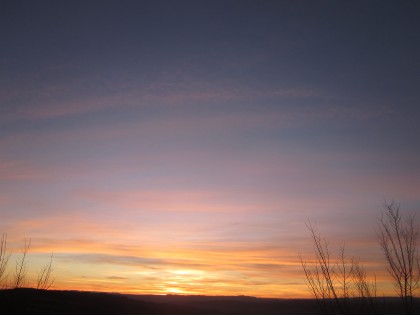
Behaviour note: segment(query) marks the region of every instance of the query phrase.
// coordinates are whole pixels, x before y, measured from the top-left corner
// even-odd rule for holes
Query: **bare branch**
[[[6,234],[2,234],[0,241],[0,286],[5,286],[7,278],[6,271],[8,264],[10,256],[10,253],[7,252],[7,236]]]
[[[22,252],[22,257],[16,261],[15,272],[14,282],[14,286],[15,288],[19,288],[23,287],[26,283],[27,272],[26,267],[26,257],[30,247],[31,242],[30,238],[29,240],[27,240],[25,238],[24,245]]]
[[[53,254],[52,252],[50,258],[49,263],[48,263],[42,267],[42,268],[38,274],[37,285],[37,289],[48,290],[56,279],[52,277],[52,270],[53,272],[52,266]]]
[[[340,246],[340,255],[339,260],[337,263],[337,278],[341,285],[341,289],[342,293],[341,295],[344,299],[348,299],[350,296],[351,285],[350,284],[351,266],[348,265],[345,255],[345,244],[344,244]]]
[[[352,275],[353,281],[357,294],[362,300],[365,306],[368,310],[370,314],[377,314],[377,309],[375,300],[377,291],[376,280],[376,275],[373,281],[369,281],[365,270],[363,266],[361,265],[359,260],[352,258]]]
[[[348,271],[345,263],[343,260],[339,268],[338,274],[336,271],[337,265],[331,262],[331,255],[327,241],[322,239],[315,226],[315,225],[310,222],[306,225],[311,234],[315,259],[310,265],[300,257],[301,264],[304,270],[308,285],[317,300],[321,306],[324,314],[329,314],[332,309],[328,306],[333,300],[341,314],[347,314],[348,312],[343,303],[342,296],[338,295],[340,291],[337,287],[337,283],[341,283],[342,287],[341,291],[348,295]],[[342,249],[342,258],[344,259],[344,246]],[[341,279],[337,279],[337,275],[341,275]]]

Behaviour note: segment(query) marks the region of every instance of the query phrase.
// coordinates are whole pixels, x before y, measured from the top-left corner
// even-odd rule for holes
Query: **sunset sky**
[[[39,269],[54,252],[54,288],[100,291],[164,294],[249,295],[263,297],[309,297],[298,255],[311,258],[310,235],[305,224],[312,220],[334,250],[345,241],[349,256],[359,256],[369,273],[378,275],[379,294],[393,294],[376,237],[377,220],[385,201],[399,201],[402,210],[413,213],[420,210],[420,4],[415,1],[35,1],[2,1],[0,11],[0,233],[8,233],[8,249],[17,255],[26,238],[32,240],[27,266],[31,282]],[[14,269],[14,255],[9,266]]]

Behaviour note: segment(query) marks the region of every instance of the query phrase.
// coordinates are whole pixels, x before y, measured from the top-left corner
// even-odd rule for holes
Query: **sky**
[[[376,236],[378,219],[386,201],[397,201],[406,214],[420,211],[420,6],[417,2],[383,1],[80,1],[16,1],[3,1],[0,6],[0,231],[7,234],[11,269],[26,239],[32,239],[27,264],[29,282],[35,280],[37,271],[53,254],[54,288],[148,294],[251,295],[261,297],[310,297],[298,256],[312,257],[310,234],[305,224],[313,221],[333,252],[345,241],[348,256],[360,257],[369,274],[377,276],[380,293],[394,294]]]

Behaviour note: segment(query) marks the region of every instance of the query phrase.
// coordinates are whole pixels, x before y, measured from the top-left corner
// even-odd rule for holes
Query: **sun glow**
[[[189,294],[189,292],[183,290],[178,288],[170,287],[169,288],[165,288],[164,291],[167,294]]]

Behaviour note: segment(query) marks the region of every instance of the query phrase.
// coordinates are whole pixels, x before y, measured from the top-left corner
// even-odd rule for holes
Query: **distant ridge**
[[[139,295],[112,293],[76,291],[69,291],[26,289],[9,289],[0,291],[0,313],[7,315],[19,315],[23,314],[38,315],[71,315],[77,314],[84,315],[91,314],[106,315],[188,315],[301,315],[320,314],[316,300],[310,299],[286,299],[260,298],[245,296],[165,295]],[[378,298],[377,302],[380,309],[380,314],[398,314],[398,308],[399,302],[398,298]],[[352,302],[356,308],[361,299],[353,299]],[[420,300],[417,298],[417,305],[420,305]]]

